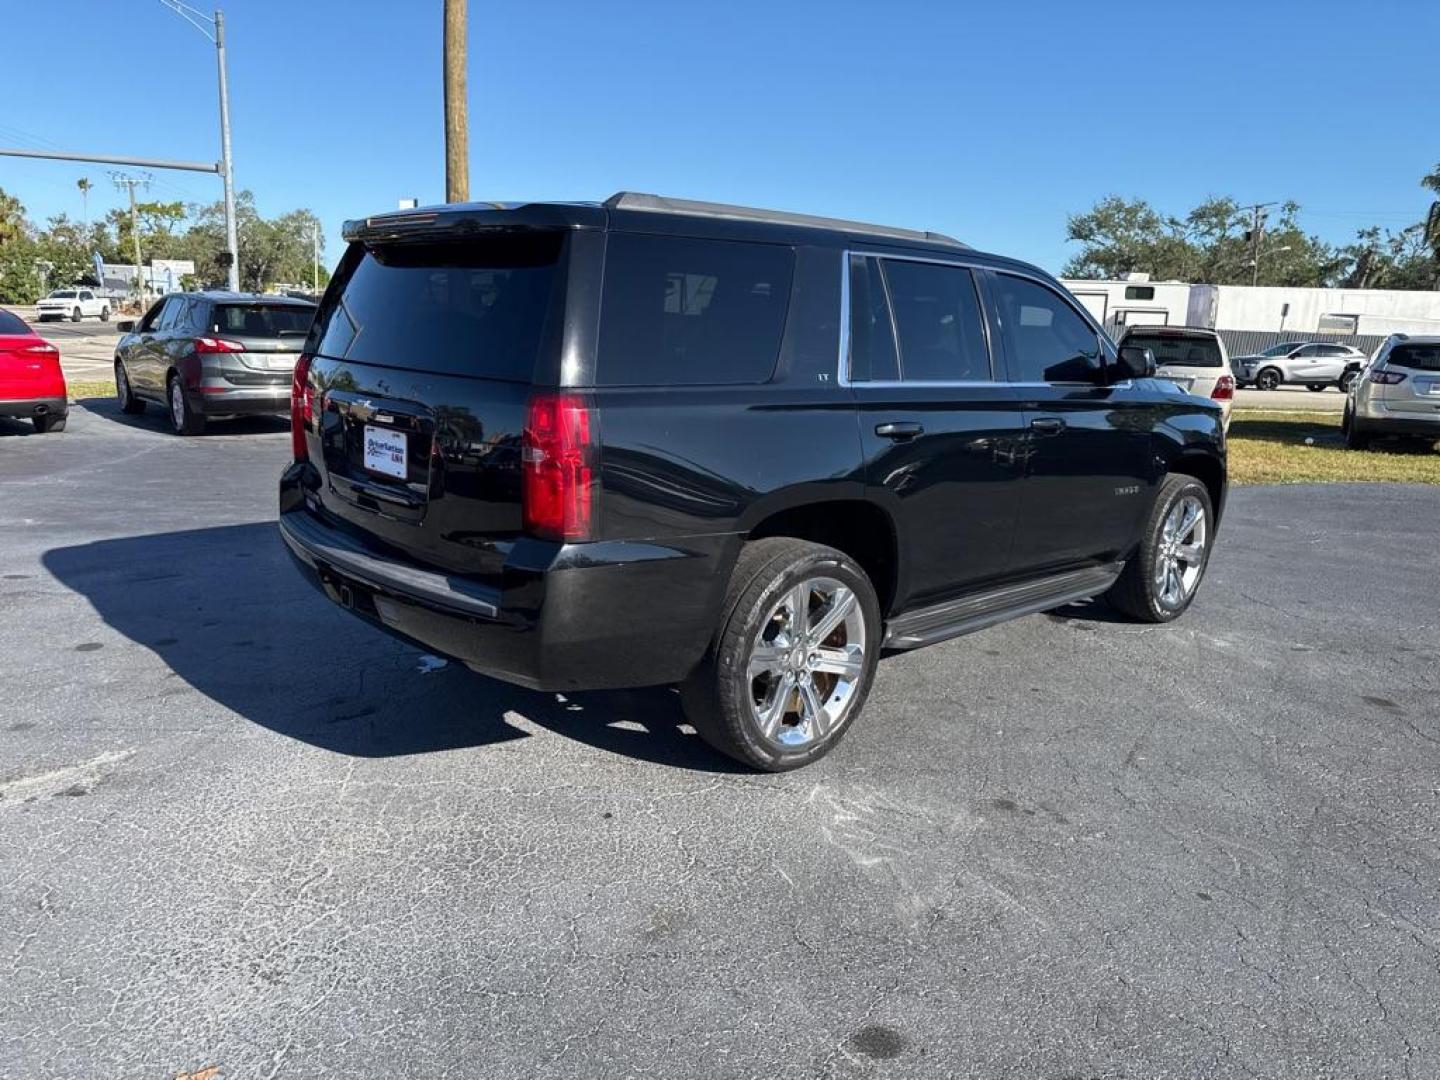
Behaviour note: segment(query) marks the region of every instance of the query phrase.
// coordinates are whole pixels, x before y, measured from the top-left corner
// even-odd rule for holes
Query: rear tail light
[[[1233,376],[1228,374],[1219,376],[1212,391],[1211,400],[1228,401],[1233,399],[1235,390],[1235,380]]]
[[[1370,378],[1373,383],[1384,385],[1394,385],[1403,381],[1407,377],[1404,373],[1393,371],[1377,371],[1370,374]]]
[[[58,355],[59,350],[54,345],[47,343],[41,343],[33,345],[26,346],[19,351],[29,354],[50,355]]]
[[[245,351],[245,345],[224,339],[202,337],[195,340],[195,352],[205,354],[230,353],[236,353]]]
[[[308,461],[307,432],[313,424],[313,392],[308,379],[312,358],[309,354],[302,354],[295,365],[291,390],[291,417],[292,455],[296,462]]]
[[[591,534],[595,497],[595,411],[583,397],[563,393],[538,393],[530,399],[522,445],[523,515],[526,532],[542,538],[567,541],[588,539]]]

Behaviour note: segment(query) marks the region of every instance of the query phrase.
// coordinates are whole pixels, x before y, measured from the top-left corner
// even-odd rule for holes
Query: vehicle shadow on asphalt
[[[602,750],[658,764],[709,772],[741,772],[743,768],[709,748],[686,726],[675,691],[664,688],[559,695],[532,691],[478,675],[455,663],[425,675],[421,652],[346,614],[310,587],[293,567],[273,521],[105,540],[46,551],[42,564],[63,584],[85,598],[108,626],[162,659],[170,671],[156,676],[156,665],[142,658],[100,657],[101,643],[75,641],[69,646],[85,656],[75,663],[107,663],[107,678],[125,678],[125,665],[142,674],[128,676],[129,708],[194,717],[196,692],[264,728],[326,750],[359,757],[401,756],[500,745],[528,738],[530,723]]]
[[[28,420],[12,419],[8,418],[0,418],[0,438],[17,437],[24,437],[38,434],[33,424]]]
[[[131,428],[165,434],[170,434],[170,426],[164,407],[153,402],[147,403],[144,412],[137,414],[126,414],[121,410],[117,399],[110,397],[77,398],[72,405],[104,419]],[[289,417],[277,414],[234,418],[227,420],[210,420],[202,434],[188,437],[202,439],[215,436],[272,434],[289,430]]]

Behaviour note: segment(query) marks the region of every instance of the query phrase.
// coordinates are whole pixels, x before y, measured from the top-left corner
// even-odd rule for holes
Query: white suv
[[[97,295],[92,289],[80,287],[54,290],[50,295],[38,301],[36,308],[37,321],[68,318],[75,323],[86,317],[95,317],[108,322],[111,312],[110,302],[105,298]]]
[[[1419,336],[1396,334],[1386,340],[1350,387],[1342,419],[1342,426],[1349,448],[1365,449],[1374,437],[1389,435],[1409,436],[1432,441],[1440,440],[1440,336]]]
[[[1122,346],[1151,349],[1156,361],[1156,377],[1172,382],[1187,392],[1219,402],[1224,410],[1224,423],[1228,427],[1236,384],[1223,340],[1217,332],[1206,328],[1177,326],[1136,326],[1126,330],[1117,343]]]

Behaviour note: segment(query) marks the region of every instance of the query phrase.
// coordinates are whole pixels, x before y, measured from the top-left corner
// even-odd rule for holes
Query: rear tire
[[[1106,596],[1118,610],[1141,622],[1160,623],[1171,621],[1186,611],[1197,593],[1207,568],[1215,522],[1209,492],[1199,480],[1183,474],[1172,474],[1163,481],[1147,518],[1138,549]]]
[[[1283,382],[1282,374],[1274,367],[1261,370],[1256,376],[1255,385],[1257,389],[1264,391],[1273,391]]]
[[[37,434],[43,434],[64,431],[67,419],[66,415],[48,414],[44,416],[36,416],[31,419]]]
[[[703,659],[681,688],[682,706],[698,734],[715,749],[753,768],[773,772],[795,769],[814,762],[835,747],[863,708],[879,657],[884,628],[874,588],[863,570],[848,556],[833,548],[792,538],[775,537],[745,543],[730,580],[715,638]]]
[[[1342,417],[1342,430],[1344,434],[1347,448],[1351,450],[1361,451],[1369,449],[1371,442],[1371,436],[1362,430],[1358,420],[1349,408],[1347,402],[1347,407]]]
[[[103,322],[109,322],[111,315],[110,307],[106,306],[102,308],[99,318]]]
[[[183,387],[178,377],[172,373],[168,381],[167,388],[168,409],[172,430],[176,435],[191,436],[202,434],[205,428],[205,417],[195,412],[188,401],[183,391]]]
[[[143,413],[145,409],[145,402],[135,396],[122,362],[117,359],[114,364],[117,398],[122,412],[131,415],[137,415]]]

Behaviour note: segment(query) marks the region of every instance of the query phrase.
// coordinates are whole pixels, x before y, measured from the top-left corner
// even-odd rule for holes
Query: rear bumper
[[[234,388],[213,386],[208,383],[199,391],[192,390],[189,394],[190,405],[199,413],[209,416],[250,415],[264,415],[288,412],[290,407],[290,388],[288,383],[279,387]]]
[[[1371,400],[1362,407],[1357,418],[1361,427],[1370,433],[1381,434],[1410,435],[1440,439],[1440,407],[1428,413],[1414,409],[1403,410],[1387,408],[1383,402]]]
[[[21,418],[33,418],[37,416],[54,415],[63,416],[68,413],[68,401],[64,396],[27,399],[0,399],[0,417]]]
[[[683,680],[699,661],[715,629],[725,585],[724,558],[732,546],[724,536],[693,538],[696,546],[625,541],[561,544],[528,539],[515,540],[499,578],[483,583],[408,562],[327,520],[306,507],[298,478],[305,468],[293,466],[282,476],[279,530],[293,558],[308,580],[331,600],[395,636],[497,678],[540,690],[589,690],[668,684]]]

